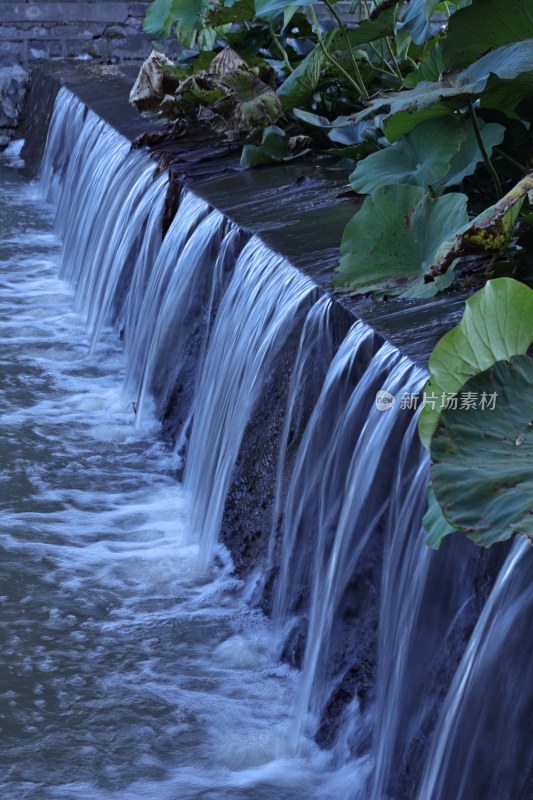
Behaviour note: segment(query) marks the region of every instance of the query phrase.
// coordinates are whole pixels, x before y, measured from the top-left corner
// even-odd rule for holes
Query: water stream
[[[376,391],[417,393],[424,384],[425,373],[360,321],[339,335],[331,299],[319,296],[313,281],[185,189],[175,218],[162,241],[161,226],[166,177],[154,177],[152,163],[64,88],[58,95],[39,181],[29,183],[4,159],[0,166],[0,466],[1,510],[0,791],[7,800],[153,800],[487,800],[532,800],[531,767],[533,680],[528,612],[532,606],[529,547],[516,544],[500,568],[458,537],[436,554],[424,547],[421,527],[429,468],[417,440],[416,420],[399,405],[384,413],[375,404]],[[240,578],[222,538],[225,509],[249,430],[263,422],[277,439],[268,463],[272,482],[268,527],[257,559]],[[268,420],[273,396],[284,410],[278,429]],[[162,419],[173,435],[162,436]]]
[[[199,557],[201,544],[191,533],[190,496],[175,479],[176,459],[159,440],[157,423],[147,410],[139,422],[124,388],[128,362],[117,333],[108,330],[91,345],[93,323],[85,293],[89,290],[98,306],[103,302],[96,278],[79,283],[77,295],[70,281],[91,251],[89,237],[61,242],[54,228],[55,210],[42,203],[47,184],[30,184],[4,165],[0,173],[0,325],[1,333],[0,446],[2,506],[0,597],[3,624],[0,678],[0,791],[7,800],[71,798],[243,798],[330,797],[332,781],[346,799],[364,772],[356,764],[338,773],[330,756],[308,740],[295,757],[289,746],[290,710],[298,678],[296,671],[279,662],[268,620],[241,600],[241,584],[232,574],[228,553],[217,545],[217,564],[207,574]],[[191,215],[200,222],[197,231],[220,230],[220,216],[204,217],[205,204],[191,202]],[[135,317],[142,332],[149,318],[131,299],[123,317]],[[148,355],[128,341],[128,358],[136,358],[140,377]],[[79,208],[62,200],[60,215],[75,216]],[[119,245],[107,268],[118,267]]]

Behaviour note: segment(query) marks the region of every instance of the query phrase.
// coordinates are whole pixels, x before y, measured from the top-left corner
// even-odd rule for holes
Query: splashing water
[[[530,549],[514,545],[491,591],[475,549],[457,538],[436,555],[423,547],[421,530],[428,466],[416,439],[416,421],[397,404],[384,413],[375,404],[376,391],[417,392],[426,375],[360,321],[343,337],[333,331],[334,302],[319,295],[313,282],[185,189],[164,241],[161,232],[166,176],[154,177],[152,163],[64,88],[57,97],[38,186],[26,184],[13,170],[0,167],[1,284],[0,484],[3,504],[1,599],[3,622],[0,788],[7,799],[166,798],[185,800],[330,800],[485,800],[531,800],[531,665],[528,626]],[[247,428],[280,364],[288,369],[285,414],[279,434],[270,538],[245,587],[220,541],[224,509]],[[179,393],[173,450],[162,446],[159,423]],[[269,593],[272,622],[247,601],[262,602]],[[489,597],[480,616],[478,583]],[[184,460],[184,486],[174,475]],[[42,208],[42,194],[57,210]]]

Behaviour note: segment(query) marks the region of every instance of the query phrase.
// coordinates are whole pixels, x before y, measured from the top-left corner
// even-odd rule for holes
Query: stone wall
[[[31,66],[32,61],[53,58],[72,58],[87,54],[94,57],[107,59],[116,58],[141,59],[149,53],[151,45],[150,39],[142,32],[142,21],[149,2],[93,2],[85,0],[76,0],[69,2],[12,2],[0,1],[0,66],[18,63],[25,67]]]
[[[140,61],[147,57],[154,45],[159,49],[165,49],[160,42],[153,40],[142,32],[142,21],[149,2],[125,2],[78,0],[68,2],[40,1],[11,2],[0,0],[0,150],[16,133],[20,111],[33,65],[44,60],[91,58],[103,61]],[[177,44],[174,38],[169,46],[176,48]]]

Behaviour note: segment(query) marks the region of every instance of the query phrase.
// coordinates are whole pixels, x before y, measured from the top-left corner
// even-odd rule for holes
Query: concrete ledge
[[[295,266],[306,272],[323,291],[330,291],[332,271],[338,262],[341,237],[345,225],[356,210],[355,203],[339,199],[347,180],[343,173],[331,168],[325,160],[301,159],[288,164],[243,171],[239,165],[240,150],[210,133],[198,132],[153,145],[154,169],[160,158],[162,167],[169,166],[179,182],[186,185],[242,228],[258,234],[271,249],[282,254]],[[43,109],[40,95],[45,86],[65,84],[86,104],[124,136],[132,141],[141,134],[155,131],[128,103],[129,92],[136,73],[136,68],[115,67],[110,75],[96,63],[56,63],[48,63],[34,74],[26,119],[33,123]],[[440,335],[455,324],[462,312],[464,295],[417,301],[392,300],[385,304],[370,298],[352,298],[341,294],[338,301],[351,319],[362,319],[417,363],[424,365]],[[49,125],[44,118],[35,131],[38,140]]]

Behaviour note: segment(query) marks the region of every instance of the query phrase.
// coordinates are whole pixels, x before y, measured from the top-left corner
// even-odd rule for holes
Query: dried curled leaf
[[[154,131],[144,132],[138,136],[132,141],[131,150],[143,147],[152,147],[168,139],[169,134],[167,130]]]
[[[438,251],[434,262],[425,274],[424,279],[426,283],[431,282],[438,276],[444,274],[452,263],[459,257],[470,255],[493,255],[504,251],[507,247],[515,226],[517,217],[526,194],[533,189],[533,172],[527,175],[509,192],[495,204],[487,209],[446,241]]]
[[[149,57],[143,63],[129,97],[129,102],[136,107],[138,111],[154,110],[158,108],[166,93],[166,84],[169,79],[163,68],[164,66],[175,67],[174,63],[166,57],[163,53],[153,50]]]
[[[244,59],[232,48],[228,46],[215,56],[212,61],[209,70],[209,74],[220,77],[239,69],[248,69],[248,65]]]
[[[311,137],[303,135],[298,135],[289,138],[287,147],[288,151],[291,155],[296,155],[301,153],[310,149],[313,143]]]
[[[247,132],[256,127],[264,127],[277,121],[282,113],[281,104],[273,88],[260,79],[248,66],[244,60],[228,46],[212,60],[208,73],[204,70],[200,71],[181,82],[172,108],[174,115],[210,124],[217,133]],[[166,105],[170,110],[171,105],[168,101]]]

